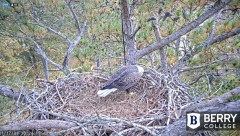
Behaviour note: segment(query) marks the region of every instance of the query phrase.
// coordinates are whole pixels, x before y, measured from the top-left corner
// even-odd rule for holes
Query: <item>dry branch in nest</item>
[[[58,134],[63,134],[102,135],[144,135],[146,134],[157,135],[158,131],[164,128],[168,124],[174,121],[178,117],[176,112],[181,106],[186,104],[190,100],[184,86],[173,77],[163,75],[154,70],[148,69],[138,84],[130,89],[130,93],[123,91],[117,91],[104,98],[97,97],[97,92],[107,80],[101,76],[91,73],[71,74],[64,78],[60,78],[53,84],[47,84],[43,85],[42,91],[36,95],[29,96],[26,102],[31,109],[31,113],[29,117],[30,120],[43,120],[47,119],[69,121],[75,123],[77,125],[66,130],[55,132]]]

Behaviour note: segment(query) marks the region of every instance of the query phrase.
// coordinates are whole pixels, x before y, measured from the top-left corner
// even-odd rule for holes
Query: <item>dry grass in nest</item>
[[[125,91],[117,91],[113,93],[106,97],[102,98],[97,96],[97,92],[106,81],[107,80],[98,76],[81,74],[82,75],[74,75],[74,77],[70,77],[61,79],[56,83],[57,89],[62,97],[61,99],[57,99],[58,101],[62,99],[64,106],[61,105],[61,108],[57,108],[58,110],[62,110],[73,113],[76,112],[83,117],[99,115],[103,115],[120,118],[127,119],[133,119],[137,117],[144,116],[150,116],[151,112],[149,109],[155,108],[159,106],[157,99],[165,97],[159,93],[159,89],[153,88],[155,87],[149,88],[144,87],[149,86],[146,80],[141,79],[137,86],[131,89],[129,94]],[[163,114],[162,113],[159,109],[159,114]]]

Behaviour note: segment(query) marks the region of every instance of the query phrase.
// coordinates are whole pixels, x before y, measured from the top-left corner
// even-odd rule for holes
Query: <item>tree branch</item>
[[[26,33],[24,31],[20,30],[27,38],[28,39],[34,43],[35,48],[34,48],[38,54],[43,58],[41,59],[44,59],[50,63],[54,66],[57,67],[57,68],[65,73],[65,71],[64,67],[56,63],[50,59],[49,59],[45,53],[41,48],[39,44],[30,36]],[[67,71],[69,71],[68,69]]]
[[[208,43],[209,45],[210,42],[214,37],[216,24],[218,19],[220,15],[222,10],[220,10],[215,16],[213,22],[211,31],[209,36]]]
[[[134,38],[135,37],[137,32],[141,29],[141,26],[138,26],[134,31],[132,35],[131,33],[131,38]]]
[[[209,73],[203,74],[194,79],[191,83],[188,84],[191,85],[192,85],[199,81],[201,78],[206,77],[206,75],[209,76],[221,76],[224,74],[220,73],[216,72],[217,73]]]
[[[168,69],[167,62],[166,54],[164,48],[165,47],[163,47],[159,49],[160,53],[160,55],[161,59],[160,57],[162,67],[163,69],[163,73],[166,74],[168,73]],[[157,24],[158,20],[158,19],[157,17],[153,17],[157,19],[153,20],[152,21],[152,25],[154,30],[155,36],[158,42],[159,40],[159,43],[162,39],[162,37],[160,31],[159,25]]]
[[[43,65],[43,69],[45,77],[46,80],[49,81],[49,75],[48,70],[49,72],[48,68],[48,64],[46,59],[45,59],[41,56],[42,63]]]
[[[14,123],[8,125],[2,126],[0,126],[0,131],[18,131],[23,130],[44,129],[50,129],[54,128],[63,129],[69,129],[69,128],[77,126],[77,124],[73,123],[73,122],[57,120],[29,120],[31,121],[26,121]]]
[[[198,103],[190,103],[190,104],[183,107],[181,109],[179,112],[179,116],[185,115],[186,113],[186,112],[190,111],[194,111],[194,110],[203,108],[204,107],[215,106],[215,105],[227,102],[229,99],[230,98],[233,96],[240,94],[240,87],[238,87],[234,89],[225,93],[220,96],[216,98],[214,98],[210,100],[205,101]]]
[[[68,2],[67,1],[67,0],[64,1],[67,3],[67,4],[70,10],[74,20],[75,20],[76,28],[77,26],[78,33],[81,33],[81,29],[79,21],[76,14],[73,9],[72,5],[71,4],[71,0]]]
[[[24,96],[27,96],[23,93],[18,92],[10,87],[6,85],[1,85],[0,83],[0,95],[7,97],[16,101],[19,99],[21,102],[26,103],[27,101],[26,97]]]
[[[76,46],[80,41],[82,37],[86,27],[87,23],[86,21],[85,21],[81,29],[81,30],[78,35],[73,42],[69,43],[68,49],[66,55],[65,55],[63,63],[63,67],[67,67],[68,65],[71,53]]]
[[[146,126],[144,126],[140,124],[135,123],[128,121],[116,118],[103,117],[99,117],[100,120],[107,121],[115,122],[120,123],[127,124],[127,125],[141,129],[149,133],[154,136],[158,135],[157,134],[157,132],[153,130],[152,130]]]
[[[37,24],[38,25],[42,27],[55,34],[64,39],[69,43],[71,43],[71,40],[65,35],[58,31],[57,31],[50,27],[45,25],[40,22],[39,21],[39,20],[35,18],[31,13],[30,15]]]
[[[38,43],[31,38],[29,38],[34,44],[35,45],[35,49],[38,54],[42,56],[43,60],[44,59],[56,67],[62,71],[64,71],[64,67],[56,63],[47,57],[45,53],[41,48]]]
[[[189,67],[182,68],[179,72],[186,72],[187,71],[199,69],[210,66],[211,65],[225,60],[229,58],[225,57],[223,58],[222,58],[215,60],[211,62],[206,63],[201,65]]]
[[[198,47],[195,51],[189,52],[182,57],[173,67],[172,69],[177,69],[181,68],[180,65],[180,64],[185,62],[191,58],[193,56],[200,52],[204,49],[207,48],[213,44],[217,42],[220,42],[226,39],[239,34],[240,32],[240,28],[236,28],[236,29],[229,31],[225,33],[220,34],[222,35],[215,36],[214,39],[213,37],[211,41],[206,40],[202,45]]]
[[[239,27],[235,29],[222,34],[215,37],[210,41],[205,41],[200,47],[196,49],[193,55],[194,55],[206,48],[213,44],[217,42],[220,42],[226,39],[236,35],[240,33],[240,27]]]
[[[227,0],[224,2],[223,2],[219,0],[219,1],[215,3],[215,6],[208,10],[206,12],[196,19],[177,31],[165,38],[160,41],[155,42],[138,51],[137,55],[135,56],[138,58],[140,58],[147,54],[152,52],[163,47],[164,46],[174,41],[180,37],[184,35],[190,31],[198,26],[213,15],[217,12],[219,11],[231,2],[231,0]],[[211,45],[211,42],[210,43]]]

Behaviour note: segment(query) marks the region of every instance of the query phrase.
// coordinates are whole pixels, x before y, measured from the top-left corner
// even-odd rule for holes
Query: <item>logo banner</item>
[[[240,130],[240,112],[192,112],[193,113],[189,112],[186,116],[186,129],[189,130]]]

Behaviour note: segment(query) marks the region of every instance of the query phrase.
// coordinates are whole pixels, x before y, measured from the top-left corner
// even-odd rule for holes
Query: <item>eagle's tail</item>
[[[111,93],[116,91],[118,89],[116,88],[113,88],[109,89],[103,89],[98,91],[97,94],[99,97],[105,97]]]

